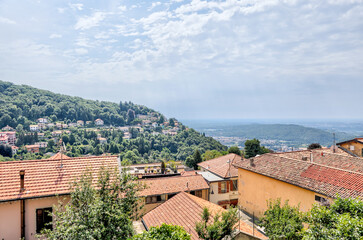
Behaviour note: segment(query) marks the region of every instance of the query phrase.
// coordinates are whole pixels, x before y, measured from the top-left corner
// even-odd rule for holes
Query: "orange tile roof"
[[[230,153],[230,154],[206,161],[200,163],[197,165],[223,178],[237,177],[238,176],[238,172],[237,168],[232,165],[234,163],[238,163],[236,162],[241,161],[242,157],[236,154],[232,153]]]
[[[66,155],[60,152],[58,152],[58,153],[54,155],[47,159],[50,159],[48,160],[57,159],[57,160],[64,159],[69,159],[71,158]]]
[[[332,156],[325,153],[321,156],[321,152],[313,152],[313,161],[290,158],[283,154],[266,154],[242,161],[235,165],[240,168],[266,176],[295,185],[330,197],[335,198],[338,193],[342,198],[350,197],[358,197],[363,199],[363,161],[359,158],[340,156],[336,154]]]
[[[187,232],[191,234],[191,238],[195,240],[199,239],[195,227],[196,223],[201,221],[201,215],[204,207],[209,208],[212,219],[217,213],[221,213],[227,211],[220,206],[200,198],[184,192],[181,192],[172,198],[168,200],[145,215],[142,219],[145,225],[149,228],[153,226],[159,226],[163,223],[177,225],[182,226]],[[242,231],[249,233],[252,233],[253,229],[246,222],[240,221],[242,222],[235,226]],[[264,235],[256,231],[255,230],[256,236],[260,237],[264,237]]]
[[[86,169],[90,169],[95,178],[96,177],[100,168],[103,166],[115,168],[118,168],[117,156],[98,156],[96,157],[90,157],[70,158],[61,160],[57,159],[26,160],[22,161],[2,162],[0,164],[0,202],[21,199],[51,196],[61,194],[66,194],[70,193],[70,183],[72,182],[83,173]],[[20,190],[20,180],[19,171],[21,170],[25,170],[24,184],[25,189],[22,193]],[[62,162],[63,167],[60,167]]]
[[[184,191],[193,191],[205,189],[209,189],[209,186],[205,179],[200,175],[195,175],[191,176],[180,176],[166,177],[147,179],[142,179],[138,181],[146,184],[146,188],[140,192],[140,196],[148,196],[165,194],[178,193]]]

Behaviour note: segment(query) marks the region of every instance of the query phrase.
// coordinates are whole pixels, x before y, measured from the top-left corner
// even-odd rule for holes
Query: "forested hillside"
[[[131,124],[134,119],[130,119],[127,114],[130,108],[136,114],[143,114],[154,113],[158,118],[162,115],[144,106],[134,104],[130,102],[120,102],[119,104],[110,102],[102,101],[87,100],[82,98],[58,94],[48,91],[39,89],[24,85],[18,85],[8,82],[0,81],[0,128],[8,125],[16,129],[18,124],[22,124],[24,128],[28,128],[31,123],[36,121],[37,118],[48,117],[54,122],[58,121],[73,122],[78,120],[89,121],[93,121],[98,118],[102,119],[106,125],[124,126],[126,124]]]
[[[16,154],[12,154],[10,149],[4,149],[5,154],[0,154],[0,161],[23,159],[46,158],[60,150],[60,143],[65,144],[67,155],[73,157],[84,155],[119,154],[122,159],[134,163],[143,163],[163,160],[167,161],[171,160],[184,161],[197,150],[203,153],[208,150],[226,151],[227,147],[212,138],[199,133],[193,129],[189,129],[172,117],[168,120],[161,114],[144,106],[134,104],[130,102],[118,103],[94,101],[50,92],[23,85],[19,86],[11,83],[0,81],[0,128],[8,125],[16,130],[16,145],[19,149]],[[45,118],[53,125],[35,130],[30,130],[29,125],[35,124],[38,118]],[[92,121],[91,125],[70,125],[78,120]],[[93,121],[98,118],[104,120],[104,125],[96,126]],[[39,145],[37,152],[28,151],[27,146]],[[137,118],[137,114],[149,117],[143,120]],[[57,122],[63,123],[60,128],[53,124]]]

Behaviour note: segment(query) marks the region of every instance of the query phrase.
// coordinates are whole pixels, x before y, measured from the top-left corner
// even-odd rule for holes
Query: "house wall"
[[[20,205],[20,201],[13,201],[9,202],[0,203],[0,240],[9,240],[20,239],[21,235],[21,228]],[[69,199],[69,196],[65,196],[61,197],[51,197],[43,198],[29,199],[25,200],[25,240],[36,240],[36,209],[43,208],[51,207],[58,204],[59,200],[61,200],[65,203],[68,203]]]
[[[363,144],[352,141],[350,142],[348,142],[340,144],[340,146],[361,157],[362,157],[362,152]],[[349,147],[354,146],[354,150],[349,149],[351,148]]]
[[[209,197],[209,201],[216,204],[219,204],[220,201],[231,200],[238,199],[238,191],[230,191],[227,193],[218,193],[218,182],[211,182],[210,184]],[[227,208],[231,205],[228,204],[225,204]],[[234,178],[230,180],[237,180],[237,178]],[[213,189],[213,193],[212,195],[212,191]]]
[[[20,216],[20,201],[11,201],[13,202],[8,202],[0,203],[0,239],[3,240],[7,240],[20,239],[21,235],[20,222],[21,217]]]
[[[240,168],[238,171],[239,178],[238,183],[239,195],[239,199],[238,203],[241,208],[250,214],[254,214],[259,218],[263,216],[263,214],[267,209],[267,200],[281,198],[281,201],[289,200],[289,204],[296,207],[300,202],[300,210],[305,212],[309,210],[315,202],[315,195],[317,195],[331,200],[331,198],[325,196],[306,189],[265,176],[245,170]]]

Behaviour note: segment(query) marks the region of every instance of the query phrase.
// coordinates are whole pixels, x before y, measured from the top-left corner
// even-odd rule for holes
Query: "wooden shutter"
[[[227,194],[230,190],[230,181],[226,181],[226,192]]]
[[[218,192],[220,195],[221,191],[221,182],[218,182]]]

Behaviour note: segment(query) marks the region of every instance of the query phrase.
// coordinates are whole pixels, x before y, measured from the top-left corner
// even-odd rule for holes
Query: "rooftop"
[[[292,154],[265,154],[256,157],[251,160],[247,159],[239,162],[234,166],[263,175],[292,184],[333,198],[338,194],[342,197],[356,197],[363,198],[363,162],[361,158],[347,157],[337,154],[330,154],[317,151],[312,151],[313,161],[310,161],[310,158],[304,160],[296,158],[291,158]]]
[[[96,177],[101,166],[114,167],[118,167],[117,156],[99,156],[95,157],[64,158],[63,160],[57,159],[26,160],[22,161],[0,162],[0,202],[22,199],[33,198],[66,194],[70,193],[70,183],[74,181],[77,177],[81,176],[84,171],[88,168]],[[19,174],[20,170],[25,170],[24,184],[25,188],[25,191],[20,191],[20,178]]]
[[[194,191],[198,190],[209,189],[209,186],[205,180],[201,175],[193,175],[191,176],[177,176],[160,178],[144,179],[138,181],[142,182],[146,184],[146,189],[142,190],[140,193],[141,196],[148,196],[165,194],[178,193],[184,191]]]
[[[191,234],[192,239],[195,240],[199,239],[195,227],[196,222],[201,222],[201,215],[204,207],[207,207],[210,211],[211,217],[226,210],[219,206],[206,200],[200,198],[184,192],[181,192],[175,196],[154,209],[145,215],[142,219],[145,225],[149,228],[153,226],[159,226],[163,223],[177,225],[182,226],[187,232]],[[239,225],[239,229],[252,235],[253,229],[248,224],[243,221],[241,221]],[[256,231],[255,232],[257,237],[266,238],[264,235]]]
[[[197,165],[217,175],[222,178],[238,177],[238,170],[231,164],[241,161],[242,157],[236,154],[232,153],[230,153],[230,154],[206,161],[200,163]]]

